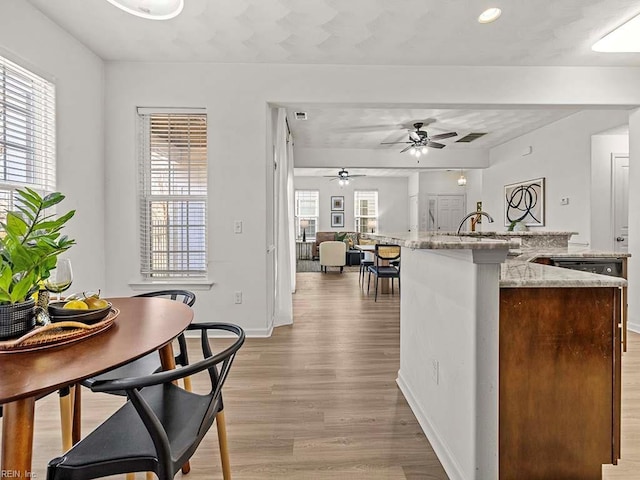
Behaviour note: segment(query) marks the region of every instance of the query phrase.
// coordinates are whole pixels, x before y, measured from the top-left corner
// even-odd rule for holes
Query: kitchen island
[[[515,248],[513,241],[479,237],[415,234],[369,235],[380,242],[402,245],[401,359],[397,382],[451,479],[489,479],[568,478],[599,479],[602,463],[616,463],[619,453],[620,329],[620,288],[627,284],[623,279],[507,259],[508,250]]]

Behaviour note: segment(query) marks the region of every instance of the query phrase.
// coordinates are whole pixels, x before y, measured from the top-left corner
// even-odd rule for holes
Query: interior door
[[[464,208],[465,206],[465,195],[438,195],[437,200],[437,230],[451,232],[457,230],[460,221],[465,214]]]
[[[628,221],[629,217],[628,194],[629,180],[628,182],[629,168],[629,161],[628,156],[616,155],[614,154],[612,158],[613,162],[613,191],[614,199],[613,203],[614,235],[614,252],[628,253]]]

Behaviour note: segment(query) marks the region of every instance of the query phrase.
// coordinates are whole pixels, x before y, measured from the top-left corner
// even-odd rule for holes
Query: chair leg
[[[68,451],[73,445],[72,435],[73,427],[73,416],[72,397],[69,387],[59,390],[59,399],[61,423],[62,439],[62,448],[63,452]]]
[[[395,278],[391,277],[391,292],[393,296],[394,293],[394,279]]]
[[[376,275],[375,278],[375,294],[374,301],[377,302],[378,285],[379,281],[379,276]]]
[[[188,376],[184,378],[184,389],[187,391],[191,392],[192,390],[192,385],[190,376]]]
[[[216,421],[218,436],[223,474],[223,480],[231,480],[231,472],[228,447],[227,441],[226,426],[224,411],[220,411],[216,416]]]
[[[370,281],[371,273],[369,270],[367,280],[368,283],[367,286],[367,293],[369,296],[370,288]]]
[[[340,273],[343,273],[343,268],[345,267],[341,266],[340,267]]]

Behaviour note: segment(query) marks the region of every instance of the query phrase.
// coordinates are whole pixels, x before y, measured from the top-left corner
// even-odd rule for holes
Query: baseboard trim
[[[448,475],[450,480],[466,480],[460,467],[445,444],[441,440],[441,438],[437,431],[419,405],[414,394],[402,375],[402,371],[399,371],[396,382],[410,407],[443,467]]]
[[[640,324],[629,322],[627,324],[627,329],[635,333],[640,333]]]

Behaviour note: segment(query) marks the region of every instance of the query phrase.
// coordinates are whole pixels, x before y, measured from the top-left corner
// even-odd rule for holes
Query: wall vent
[[[295,112],[295,116],[296,120],[307,120],[307,113],[305,112]]]
[[[476,140],[481,137],[487,134],[487,132],[483,132],[485,133],[471,133],[457,140],[456,143],[469,143]]]

